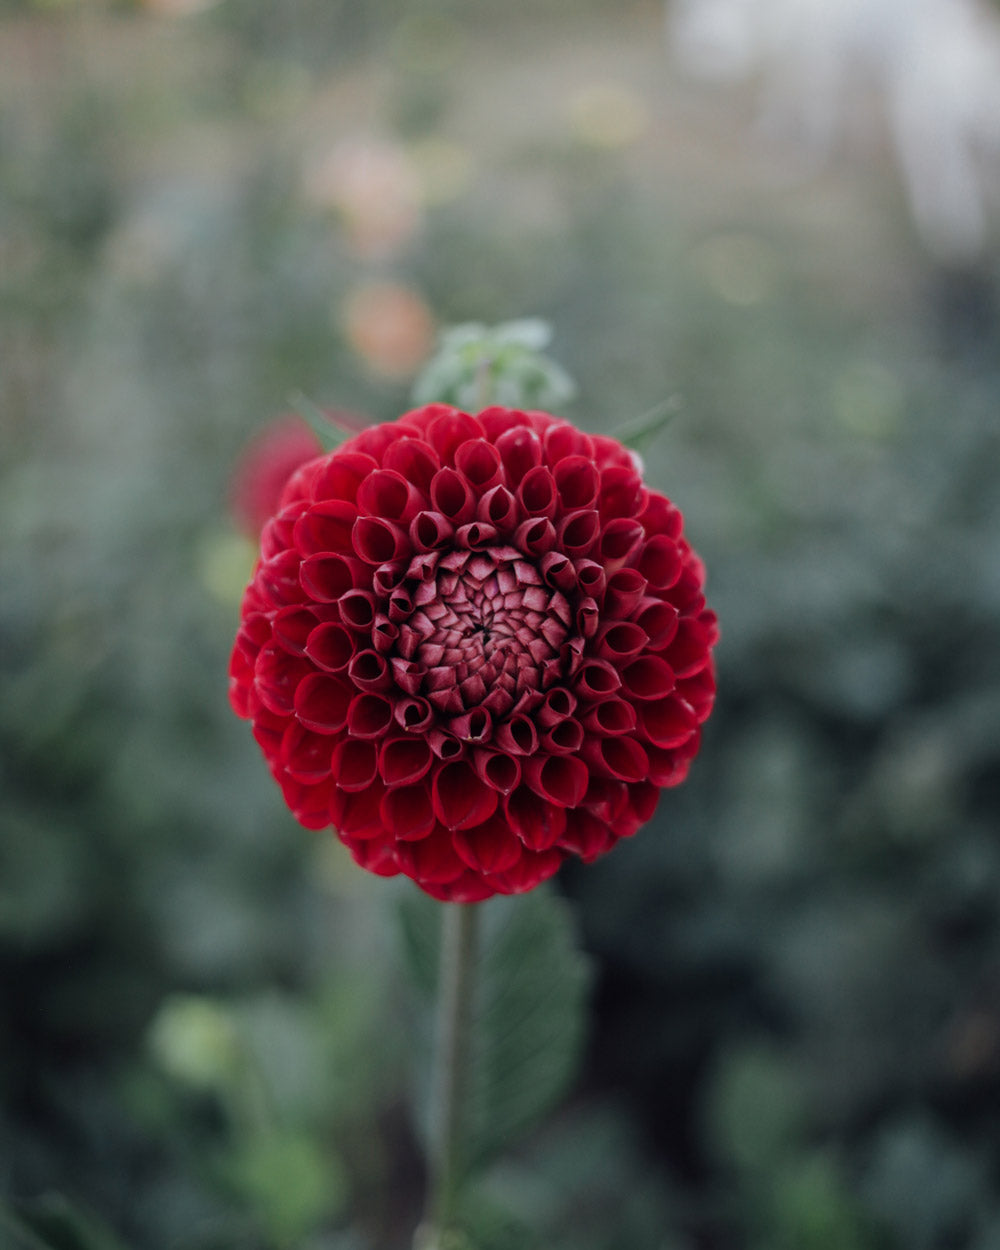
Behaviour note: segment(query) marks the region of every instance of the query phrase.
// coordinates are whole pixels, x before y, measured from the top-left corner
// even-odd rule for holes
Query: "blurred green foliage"
[[[446,402],[467,410],[477,411],[488,404],[553,411],[563,411],[574,396],[574,386],[560,366],[541,354],[551,340],[551,327],[539,319],[522,319],[490,328],[474,322],[447,328],[442,335],[438,350],[416,380],[413,393],[414,403]]]
[[[720,702],[688,784],[663,798],[653,824],[603,862],[561,877],[595,970],[584,1068],[564,1108],[491,1167],[469,1201],[475,1245],[559,1250],[995,1250],[1000,1243],[1000,650],[1000,345],[994,260],[974,272],[940,273],[916,249],[890,175],[875,165],[841,168],[808,185],[767,178],[727,103],[688,96],[661,63],[658,5],[601,3],[537,6],[526,23],[495,3],[87,3],[5,4],[0,62],[0,433],[0,1223],[7,1245],[75,1250],[398,1250],[419,1218],[424,1176],[408,1085],[420,1042],[395,922],[400,890],[357,871],[330,838],[305,834],[285,812],[248,733],[226,706],[225,672],[240,590],[253,558],[225,514],[229,471],[242,446],[300,390],[320,404],[391,418],[405,405],[428,326],[541,315],[556,328],[552,352],[579,385],[570,416],[605,433],[677,396],[672,426],[643,449],[648,477],[682,506],[721,617]],[[609,83],[632,108],[595,127],[590,92]],[[381,290],[375,324],[356,292]]]

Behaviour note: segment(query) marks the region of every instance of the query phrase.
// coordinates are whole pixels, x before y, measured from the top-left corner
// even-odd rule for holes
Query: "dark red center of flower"
[[[495,726],[523,701],[551,685],[561,671],[560,650],[568,635],[573,613],[565,594],[546,586],[537,568],[512,546],[492,546],[479,550],[451,550],[447,554],[425,553],[413,558],[396,586],[387,592],[378,605],[374,633],[377,647],[383,650],[399,691],[421,703],[410,707],[407,728],[417,732],[426,728],[421,705],[424,701],[435,710],[440,728],[463,741],[489,742]]]

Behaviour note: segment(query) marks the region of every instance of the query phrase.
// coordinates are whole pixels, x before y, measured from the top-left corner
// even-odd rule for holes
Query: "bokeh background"
[[[600,864],[559,879],[593,969],[583,1066],[563,1104],[485,1179],[495,1217],[480,1250],[998,1250],[1000,1242],[1000,343],[997,191],[1000,187],[1000,11],[983,1],[649,0],[474,0],[144,0],[6,0],[0,8],[0,1008],[0,1243],[21,1250],[400,1250],[419,1213],[423,1172],[408,1100],[407,979],[393,934],[394,886],[357,871],[332,839],[296,827],[226,699],[226,661],[251,552],[228,513],[232,465],[295,393],[380,420],[398,415],[440,326],[541,314],[556,328],[552,352],[578,380],[571,418],[603,433],[670,398],[679,414],[646,455],[649,477],[683,508],[722,622],[719,703],[688,784],[665,796],[651,826]]]

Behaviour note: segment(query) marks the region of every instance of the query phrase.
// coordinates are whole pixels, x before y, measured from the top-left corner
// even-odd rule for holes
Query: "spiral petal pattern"
[[[680,511],[644,485],[631,453],[611,438],[587,435],[550,414],[490,408],[474,416],[444,405],[430,405],[363,432],[336,451],[302,465],[285,485],[279,510],[262,531],[260,559],[245,594],[230,669],[230,696],[235,712],[247,719],[292,812],[309,829],[332,825],[359,865],[384,876],[404,873],[435,898],[467,902],[530,889],[554,873],[569,854],[590,863],[651,818],[660,790],[684,780],[714,699],[715,614],[705,607],[703,566],[684,539]]]

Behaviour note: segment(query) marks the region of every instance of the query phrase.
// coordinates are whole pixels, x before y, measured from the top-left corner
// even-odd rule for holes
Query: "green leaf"
[[[470,1166],[481,1167],[540,1120],[565,1092],[575,1073],[584,1038],[586,995],[590,978],[586,959],[576,948],[573,918],[568,904],[548,889],[540,888],[526,895],[495,898],[481,904],[479,954],[476,968],[466,1114],[466,1142]],[[422,1129],[427,1125],[426,1101],[430,1078],[430,1045],[436,991],[441,915],[441,905],[413,891],[403,896],[399,910],[404,950],[421,1017],[416,1039],[423,1050],[421,1069]]]
[[[415,893],[406,882],[405,891],[399,899],[396,916],[403,957],[418,1006],[422,1009],[432,1005],[437,986],[440,949],[440,906],[422,894]]]
[[[678,415],[683,405],[680,397],[675,395],[663,401],[648,411],[620,425],[611,432],[612,436],[632,450],[640,451],[651,442]]]
[[[337,448],[350,435],[357,432],[339,424],[334,416],[320,407],[300,390],[291,394],[288,401],[294,412],[307,422],[319,440],[324,451],[328,452]]]
[[[12,1250],[124,1250],[123,1243],[93,1215],[80,1209],[59,1193],[49,1193],[31,1201],[19,1202],[7,1202],[0,1200],[0,1232],[9,1233],[14,1239],[13,1244],[4,1239],[2,1244]]]

